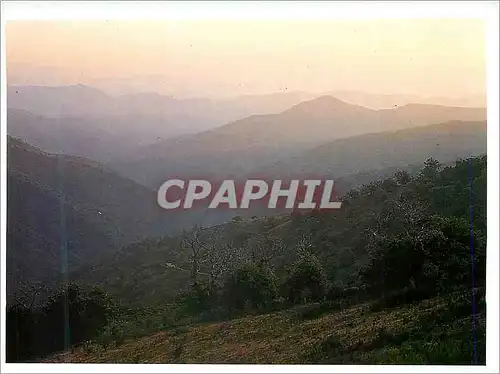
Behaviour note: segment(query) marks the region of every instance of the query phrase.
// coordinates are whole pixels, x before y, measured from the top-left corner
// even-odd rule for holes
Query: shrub
[[[180,293],[177,298],[177,303],[182,311],[183,312],[189,315],[193,315],[210,309],[214,303],[216,298],[216,294],[209,287],[206,283],[198,282],[190,286],[188,290]]]
[[[69,284],[52,295],[43,306],[35,309],[17,306],[10,307],[7,313],[7,356],[7,360],[11,362],[22,361],[41,356],[57,351],[66,349],[74,345],[90,340],[102,333],[109,322],[114,308],[114,304],[108,295],[96,287],[89,291],[85,291],[75,284]]]
[[[260,309],[265,308],[271,305],[277,294],[277,280],[273,272],[269,268],[259,267],[252,264],[241,267],[238,269],[227,278],[223,288],[223,297],[225,305],[230,309],[242,310],[249,307],[253,309]]]
[[[317,301],[321,299],[325,296],[327,289],[327,276],[317,258],[312,254],[306,254],[293,265],[285,282],[284,286],[287,299],[291,302],[294,303],[309,301]]]

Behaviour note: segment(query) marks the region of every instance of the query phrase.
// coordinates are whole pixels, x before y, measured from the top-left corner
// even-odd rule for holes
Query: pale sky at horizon
[[[405,20],[259,21],[70,21],[10,21],[6,23],[6,55],[9,84],[44,82],[49,85],[81,83],[108,86],[122,84],[180,96],[224,96],[292,91],[323,92],[334,90],[352,90],[390,94],[406,93],[427,96],[445,96],[454,97],[485,93],[486,82],[485,31],[483,21],[462,19],[450,20],[435,19],[421,20]],[[142,77],[164,75],[164,81],[154,78],[149,81]],[[122,81],[133,78],[130,82]]]

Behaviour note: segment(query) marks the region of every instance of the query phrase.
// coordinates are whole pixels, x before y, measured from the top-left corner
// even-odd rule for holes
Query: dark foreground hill
[[[97,163],[87,159],[69,156],[48,154],[14,138],[8,137],[8,165],[7,176],[8,184],[7,249],[9,290],[14,290],[22,280],[58,280],[67,265],[71,269],[119,246],[168,231],[168,226],[162,223],[161,210],[157,207],[155,192],[131,180],[119,176]]]

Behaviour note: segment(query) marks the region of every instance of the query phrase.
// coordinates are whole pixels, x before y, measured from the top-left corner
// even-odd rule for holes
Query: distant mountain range
[[[287,110],[277,114],[252,116],[211,130],[174,140],[168,140],[143,148],[140,152],[111,165],[122,174],[154,188],[167,178],[174,176],[187,178],[202,177],[209,177],[213,179],[231,177],[246,177],[250,173],[257,175],[263,172],[267,166],[292,157],[301,157],[302,152],[334,140],[365,134],[405,129],[456,120],[467,121],[486,121],[486,110],[482,108],[449,107],[420,104],[411,104],[393,109],[373,110],[343,102],[331,96],[324,96],[316,99],[298,104]]]
[[[70,154],[94,159],[106,163],[117,164],[129,162],[128,155],[142,155],[146,158],[174,140],[184,143],[191,135],[206,132],[200,138],[211,136],[209,130],[217,129],[213,136],[227,137],[232,132],[246,133],[252,144],[263,139],[253,139],[252,132],[266,130],[260,137],[268,135],[267,143],[274,142],[279,138],[299,137],[298,142],[304,144],[315,138],[299,131],[305,121],[322,131],[335,132],[339,138],[365,132],[383,131],[391,128],[389,124],[377,124],[376,116],[366,108],[407,108],[398,112],[401,118],[384,118],[384,112],[380,112],[378,121],[408,121],[418,110],[416,104],[406,105],[410,102],[426,101],[431,102],[450,102],[456,105],[482,103],[481,98],[462,100],[424,99],[409,95],[377,95],[348,91],[336,91],[332,92],[339,101],[335,104],[325,96],[317,98],[317,95],[301,92],[280,93],[264,95],[249,95],[223,100],[195,99],[180,99],[155,93],[141,93],[112,96],[98,89],[83,85],[50,87],[46,86],[23,86],[8,86],[8,133],[50,152]],[[450,116],[443,112],[441,117],[423,124],[435,123],[450,120],[483,120],[484,118],[465,118],[455,115]],[[289,124],[285,133],[280,126],[280,122]],[[236,141],[235,146],[242,140],[232,136],[230,141]],[[327,121],[336,121],[335,129]],[[275,151],[260,149],[264,154]],[[268,120],[276,122],[268,127]],[[326,141],[333,139],[331,135],[327,135]],[[281,118],[276,117],[276,113],[281,113]],[[318,126],[321,121],[325,122],[323,126]],[[348,131],[352,127],[358,131]]]
[[[147,117],[174,118],[181,115],[188,115],[193,118],[203,116],[206,121],[213,119],[222,123],[254,114],[268,114],[280,111],[317,95],[296,92],[261,95],[249,95],[223,100],[217,100],[201,98],[181,99],[152,92],[146,92],[113,96],[93,87],[80,84],[72,86],[8,86],[9,108],[26,110],[39,115],[51,117],[85,117],[92,118],[137,115]]]
[[[268,114],[281,111],[308,98],[305,94],[296,93],[258,96],[244,96],[234,99],[219,101],[204,99],[180,99],[155,93],[145,93],[111,96],[100,90],[83,85],[53,87],[41,86],[8,86],[8,108],[27,111],[35,115],[57,119],[73,120],[77,119],[89,126],[116,134],[127,135],[136,138],[136,143],[152,143],[159,140],[202,131],[242,118],[255,114]]]
[[[7,80],[11,86],[76,86],[78,82],[114,96],[139,95],[146,93],[155,93],[168,97],[186,98],[193,97],[204,97],[200,90],[194,91],[194,86],[186,83],[186,78],[178,75],[160,74],[140,74],[123,77],[116,77],[90,78],[84,81],[76,81],[71,71],[59,67],[49,66],[36,66],[29,64],[11,63],[7,72]],[[348,87],[335,87],[330,90],[323,92],[283,91],[270,94],[264,94],[240,95],[235,92],[233,99],[214,98],[214,101],[222,101],[244,102],[249,98],[266,101],[268,106],[274,104],[268,100],[272,98],[298,96],[300,101],[288,102],[289,106],[325,95],[331,95],[343,101],[373,109],[387,109],[412,103],[428,104],[449,106],[486,107],[486,94],[469,93],[465,96],[459,97],[428,96],[404,93],[376,93],[353,90]],[[274,113],[287,109],[274,107],[268,113]],[[254,114],[265,114],[258,112],[251,112],[239,118]],[[237,118],[226,120],[228,122]],[[171,90],[175,87],[175,92]]]

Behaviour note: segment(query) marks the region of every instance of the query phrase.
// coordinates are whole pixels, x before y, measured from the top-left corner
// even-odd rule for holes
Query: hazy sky
[[[287,21],[111,21],[107,22],[89,21],[65,22],[57,21],[9,21],[6,26],[6,45],[9,83],[56,84],[86,83],[108,88],[127,86],[145,90],[155,90],[179,96],[225,96],[282,91],[295,91],[322,92],[334,90],[359,90],[376,93],[409,93],[430,96],[466,96],[470,94],[483,94],[485,90],[485,31],[482,21],[466,20],[413,20]]]

